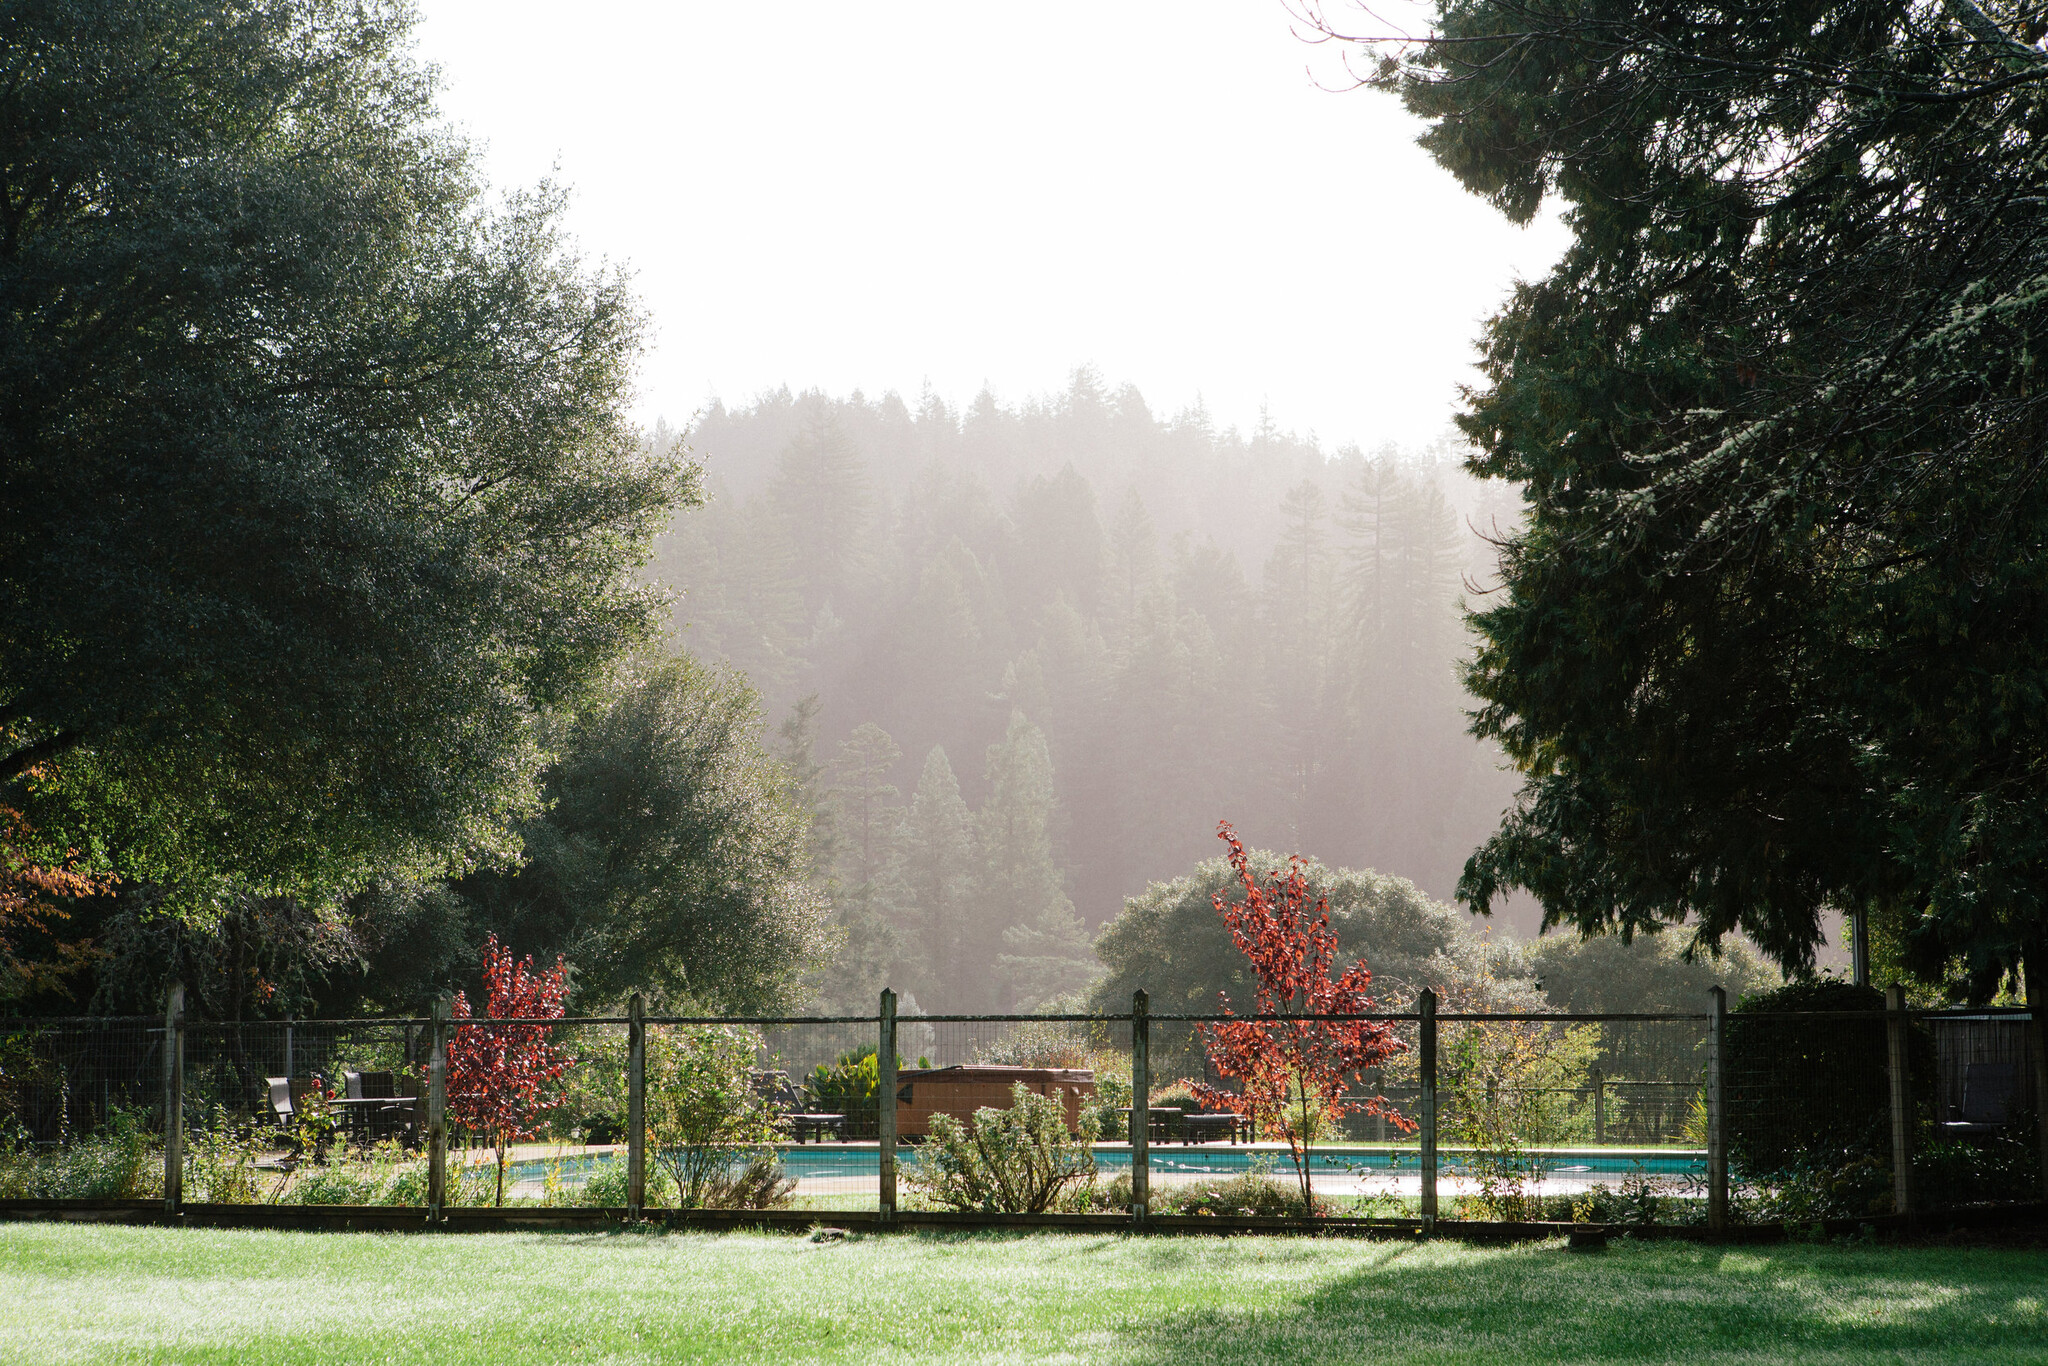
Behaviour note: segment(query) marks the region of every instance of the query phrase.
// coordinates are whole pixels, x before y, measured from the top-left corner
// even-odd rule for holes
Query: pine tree
[[[1280,774],[1292,845],[1312,848],[1318,833],[1308,828],[1316,810],[1334,808],[1334,802],[1319,801],[1337,717],[1329,687],[1334,610],[1334,564],[1328,545],[1326,498],[1314,481],[1305,480],[1289,489],[1280,504],[1281,535],[1266,565],[1262,612],[1268,646],[1251,663],[1264,668],[1264,697],[1279,739],[1274,750],[1284,768]]]
[[[839,855],[839,839],[825,783],[825,766],[816,758],[817,720],[822,705],[816,693],[800,698],[778,727],[779,757],[788,771],[794,795],[808,817],[807,860],[813,880],[822,883],[830,879]]]
[[[994,967],[994,938],[999,930],[1037,922],[1047,905],[1063,895],[1062,880],[1052,856],[1051,829],[1054,813],[1053,771],[1044,737],[1020,712],[1013,712],[1005,739],[987,750],[989,795],[977,819],[981,898],[979,943],[970,945],[980,960],[975,966],[985,971]]]
[[[842,596],[865,558],[864,546],[871,500],[863,461],[841,425],[828,414],[815,414],[782,452],[769,498],[787,542],[794,548],[795,569],[807,618],[837,596]]]
[[[915,986],[929,1003],[948,1008],[967,999],[965,988],[973,968],[966,956],[974,913],[975,872],[973,842],[973,820],[944,749],[934,745],[925,762],[903,826],[895,883],[901,891],[896,923],[916,962]]]
[[[1009,989],[1011,1010],[1031,1011],[1051,1001],[1083,992],[1106,972],[1096,955],[1084,925],[1065,895],[1048,902],[1034,922],[1005,929],[1001,938],[1005,951],[997,956],[996,970]]]
[[[1143,500],[1132,488],[1120,500],[1110,533],[1108,563],[1101,603],[1103,634],[1112,651],[1125,655],[1133,648],[1139,615],[1144,602],[1161,580],[1156,534]]]
[[[888,733],[874,723],[863,723],[839,747],[832,765],[832,795],[836,819],[843,831],[842,884],[856,899],[871,900],[878,892],[892,858],[898,815],[896,803],[900,791],[887,780],[902,753]]]

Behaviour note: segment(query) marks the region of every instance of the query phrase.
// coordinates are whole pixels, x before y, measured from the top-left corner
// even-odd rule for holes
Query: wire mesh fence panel
[[[965,1019],[911,1016],[896,1022],[900,1058],[896,1104],[904,1208],[963,1209],[994,1205],[1016,1212],[1121,1212],[1130,1205],[1133,1048],[1128,1018],[993,1017]],[[985,1137],[999,1128],[1007,1137]]]
[[[2038,1199],[2042,1189],[2038,1132],[2039,1114],[2031,1017],[2008,1013],[1941,1012],[1919,1017],[1912,1026],[1913,1167],[1915,1203],[1923,1209]]]
[[[1737,1014],[1727,1018],[1721,1070],[1736,1219],[1772,1221],[1886,1213],[1894,1200],[1890,1027],[1904,1030],[1913,1197],[1921,1209],[2035,1198],[2039,1183],[2029,1021],[2007,1012]],[[1709,1028],[1702,1018],[1458,1017],[1437,1022],[1437,1185],[1441,1218],[1700,1219],[1703,1215]],[[1134,1198],[1134,1030],[1130,1017],[938,1017],[909,1014],[895,1020],[898,1207],[1128,1211]],[[882,1192],[880,1019],[648,1021],[644,1044],[645,1207],[876,1209]],[[183,1031],[184,1194],[192,1201],[424,1205],[431,1020],[187,1022]],[[1291,1092],[1284,1107],[1251,1113],[1207,1022],[1180,1018],[1148,1021],[1147,1184],[1153,1213],[1416,1215],[1423,1186],[1420,1020],[1380,1020],[1382,1056],[1343,1077],[1337,1106]],[[454,1021],[449,1025],[447,1204],[629,1205],[630,1026],[622,1020]],[[166,1032],[160,1019],[16,1021],[0,1028],[0,1197],[160,1197]],[[997,1110],[1057,1188],[1019,1196],[946,1135],[971,1132],[981,1110]]]
[[[1930,1098],[1935,1108],[1933,1122],[1942,1125],[2002,1126],[2037,1112],[2031,1021],[2022,1015],[1954,1014],[1927,1016],[1924,1023],[1934,1046],[1935,1070]]]
[[[161,1128],[164,1024],[160,1016],[52,1022],[21,1021],[0,1023],[0,1126],[15,1143],[47,1147],[60,1146],[105,1129],[118,1116],[129,1116],[146,1128]]]
[[[1736,1012],[1728,1018],[1724,1058],[1728,1143],[1732,1178],[1739,1184],[1767,1191],[1811,1181],[1834,1185],[1854,1172],[1864,1190],[1854,1199],[1878,1213],[1889,1207],[1891,1135],[1886,1023],[1880,1014],[1861,1012],[1770,1014]]]

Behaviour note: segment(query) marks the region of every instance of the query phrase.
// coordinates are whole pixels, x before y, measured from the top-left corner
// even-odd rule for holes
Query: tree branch
[[[2014,72],[2034,72],[2048,65],[2048,54],[2019,41],[1988,17],[1973,0],[1946,0],[1946,6],[1958,23],[1974,37],[1991,49],[2001,63]]]
[[[61,732],[30,744],[0,759],[0,782],[12,781],[47,760],[55,757],[77,746],[85,737],[82,732],[74,730]]]

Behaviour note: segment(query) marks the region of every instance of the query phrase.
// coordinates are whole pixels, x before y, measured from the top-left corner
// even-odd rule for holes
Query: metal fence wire
[[[2033,1019],[2018,1010],[1780,1014],[1596,1015],[1438,1014],[1431,996],[1407,1012],[1368,1017],[1385,1030],[1385,1056],[1345,1077],[1332,1103],[1291,1091],[1283,1111],[1253,1111],[1207,1047],[1223,1017],[1122,1015],[897,1016],[886,994],[876,1015],[828,1018],[607,1017],[523,1021],[420,1018],[217,1022],[170,1016],[0,1022],[0,1198],[120,1197],[207,1203],[583,1206],[632,1213],[701,1208],[892,1212],[964,1207],[959,1137],[1036,1112],[1079,1174],[1047,1209],[1134,1218],[1260,1214],[1410,1219],[1653,1219],[1709,1225],[2041,1199]]]

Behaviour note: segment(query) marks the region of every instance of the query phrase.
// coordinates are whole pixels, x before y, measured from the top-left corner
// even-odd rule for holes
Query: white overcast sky
[[[734,404],[777,385],[970,399],[986,381],[1005,402],[1059,388],[1077,363],[1139,386],[1157,413],[1176,413],[1200,395],[1217,421],[1250,427],[1265,402],[1280,425],[1338,443],[1423,442],[1443,431],[1471,369],[1473,339],[1516,277],[1545,272],[1566,240],[1553,221],[1520,231],[1460,189],[1413,144],[1419,126],[1384,95],[1317,88],[1342,80],[1337,51],[1301,43],[1280,0],[1092,0],[896,2],[421,0],[420,54],[444,70],[443,110],[484,145],[496,185],[528,185],[556,169],[574,192],[570,223],[587,256],[628,262],[656,329],[641,375],[641,416],[682,422],[712,394]]]

